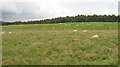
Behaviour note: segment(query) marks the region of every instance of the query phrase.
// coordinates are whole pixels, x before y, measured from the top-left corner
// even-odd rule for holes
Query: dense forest
[[[120,16],[112,15],[99,15],[93,14],[95,15],[82,15],[72,16],[60,17],[49,19],[40,20],[34,21],[29,21],[25,22],[21,21],[10,22],[6,22],[2,21],[2,25],[11,25],[24,24],[47,24],[56,23],[60,23],[73,22],[116,22],[120,21]]]

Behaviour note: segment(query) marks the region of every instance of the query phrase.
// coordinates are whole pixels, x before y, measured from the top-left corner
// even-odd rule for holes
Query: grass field
[[[113,65],[118,64],[118,23],[111,22],[99,22],[101,23],[93,22],[77,23],[73,22],[75,23],[49,24],[43,24],[23,25],[19,25],[3,26],[2,28],[2,32],[3,30],[4,34],[2,34],[2,45],[3,51],[2,56],[3,54],[2,61],[3,65],[30,65],[44,65],[42,64],[49,65],[57,65],[57,64],[61,65],[65,64],[76,65],[74,64],[84,65],[88,64],[89,65]],[[100,37],[96,38],[92,38],[93,35],[97,35]],[[85,30],[87,30],[86,32],[82,32]]]

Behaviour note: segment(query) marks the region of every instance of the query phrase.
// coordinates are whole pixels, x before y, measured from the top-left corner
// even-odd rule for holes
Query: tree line
[[[95,15],[82,15],[72,16],[60,17],[49,19],[39,20],[33,21],[29,21],[25,22],[21,21],[10,22],[6,22],[2,21],[2,25],[12,25],[25,24],[47,24],[56,23],[60,23],[73,22],[116,22],[120,21],[120,16],[112,15],[99,15],[93,14]]]

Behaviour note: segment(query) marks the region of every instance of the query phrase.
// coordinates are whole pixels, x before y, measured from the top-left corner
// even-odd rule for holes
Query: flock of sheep
[[[99,38],[99,36],[98,35],[94,35],[90,38]],[[87,32],[87,30],[83,30],[83,32]],[[6,32],[1,32],[1,34],[4,34]],[[77,32],[77,30],[74,30],[74,32]],[[10,34],[13,32],[8,32]]]
[[[6,32],[1,32],[1,34],[4,34]],[[13,32],[8,32],[10,34]]]
[[[99,38],[99,36],[98,35],[94,35],[90,38]],[[83,30],[83,32],[87,32],[87,30]],[[77,32],[77,30],[74,30],[74,32]]]
[[[99,38],[99,36],[98,35],[94,35],[90,38]],[[5,32],[1,32],[0,34],[5,34]],[[87,32],[87,30],[83,30],[83,32]],[[74,30],[72,31],[77,32],[77,30]],[[12,32],[9,32],[7,33],[12,34]],[[78,24],[75,26],[80,26]],[[58,24],[62,24],[64,23],[60,23]],[[91,25],[89,24],[87,23],[87,25]],[[84,24],[83,22],[82,24]]]

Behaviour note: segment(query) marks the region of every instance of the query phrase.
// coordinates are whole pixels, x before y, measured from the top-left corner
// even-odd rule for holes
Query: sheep
[[[12,32],[9,32],[10,35]]]
[[[77,32],[77,30],[74,30],[74,32]]]
[[[78,24],[75,26],[80,26]]]
[[[61,24],[63,23],[58,23]]]
[[[93,35],[92,38],[98,38],[100,36],[96,35]]]
[[[83,32],[87,32],[87,30],[83,30]]]

